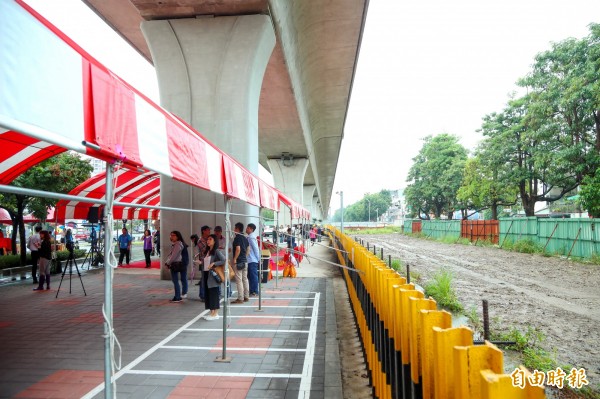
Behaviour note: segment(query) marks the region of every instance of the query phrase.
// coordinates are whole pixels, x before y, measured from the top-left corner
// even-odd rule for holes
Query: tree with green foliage
[[[586,176],[593,176],[600,163],[600,24],[591,24],[590,35],[582,39],[569,39],[553,44],[551,50],[536,55],[531,72],[517,83],[527,89],[528,94],[523,98],[527,109],[523,114],[522,122],[530,141],[535,141],[537,146],[531,149],[531,163],[539,173],[536,177],[543,186],[541,190],[535,191],[520,190],[526,215],[533,215],[534,204],[538,201],[556,201],[581,184]]]
[[[480,153],[489,158],[495,160],[492,164],[497,171],[501,172],[500,186],[517,188],[526,216],[533,216],[535,212],[535,204],[542,201],[549,202],[556,201],[579,185],[574,177],[572,166],[552,154],[557,154],[561,150],[562,145],[556,136],[550,134],[542,127],[543,120],[531,116],[529,109],[531,99],[528,95],[510,101],[503,112],[486,116],[481,130],[485,138],[480,147]]]
[[[490,214],[492,220],[498,220],[498,206],[512,206],[517,202],[518,196],[518,189],[506,179],[506,161],[502,158],[498,156],[503,154],[489,147],[487,152],[483,150],[489,144],[484,141],[479,147],[474,157],[466,161],[463,182],[457,193],[458,200],[465,204],[467,209],[471,209],[479,211],[490,209]],[[463,217],[469,215],[463,214]]]
[[[377,212],[381,215],[386,212],[391,205],[391,194],[389,190],[383,190],[373,195],[368,193],[358,202],[349,207],[349,211],[352,212],[352,216],[355,221],[366,221],[375,219]],[[370,214],[368,213],[370,208]]]
[[[261,212],[261,216],[264,218],[265,222],[269,222],[273,221],[274,224],[274,211],[270,209],[264,208],[262,208]]]
[[[46,160],[32,167],[13,181],[10,185],[18,187],[34,189],[51,192],[67,193],[84,181],[89,178],[93,168],[88,160],[84,160],[76,154],[63,153]],[[26,238],[23,218],[25,210],[32,211],[35,216],[45,222],[48,209],[56,205],[58,200],[49,198],[37,197],[21,194],[3,194],[0,203],[0,207],[6,209],[10,216],[13,224],[12,241],[12,251],[16,254],[16,235],[19,233],[21,257],[21,264],[24,265],[26,261]]]
[[[588,211],[589,215],[594,218],[600,218],[600,169],[592,176],[586,176],[583,180],[582,184],[580,187],[579,194],[581,202],[581,206]]]
[[[405,191],[406,202],[416,217],[429,219],[429,214],[433,213],[436,219],[440,218],[443,213],[447,214],[448,219],[452,219],[454,211],[458,209],[457,192],[462,183],[464,168],[468,153],[466,149],[460,144],[457,136],[444,133],[434,137],[429,136],[424,139],[424,143],[418,155],[413,159],[414,163],[409,172],[407,180],[409,184]]]
[[[367,193],[361,200],[344,208],[344,221],[349,222],[368,221],[368,199],[371,203],[371,215],[374,216],[377,208],[380,216],[388,210],[392,203],[391,192],[385,189],[375,194],[371,194]],[[341,209],[338,209],[334,214],[333,221],[337,222],[341,221]]]

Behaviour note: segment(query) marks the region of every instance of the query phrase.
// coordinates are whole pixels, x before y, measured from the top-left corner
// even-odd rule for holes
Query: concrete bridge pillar
[[[313,216],[314,217],[315,208],[313,206],[313,196],[316,189],[316,185],[307,185],[303,186],[303,207],[308,210],[311,214],[311,220]]]
[[[275,37],[270,18],[264,15],[248,15],[225,17],[144,21],[141,27],[150,49],[157,73],[161,105],[183,119],[221,149],[231,155],[251,172],[258,176],[258,111],[260,91],[265,70],[275,44]],[[161,204],[165,206],[213,211],[224,211],[224,197],[168,179],[161,179]],[[162,254],[168,254],[170,230],[180,230],[188,244],[191,233],[199,233],[202,225],[222,225],[225,230],[224,216],[194,213],[192,217],[183,212],[161,211],[161,236]],[[234,200],[231,212],[254,215],[259,215],[256,207]],[[233,217],[230,222],[253,223],[257,224],[257,218]]]
[[[311,222],[312,224],[312,219],[322,220],[323,218],[322,217],[321,210],[319,205],[319,201],[318,197],[313,197],[312,200],[312,205]]]
[[[304,158],[295,158],[292,160],[268,159],[268,165],[274,180],[275,187],[298,203],[303,205],[303,184],[305,173],[309,163],[308,159]],[[282,206],[279,213],[279,224],[285,225],[291,225],[291,213],[287,207]]]

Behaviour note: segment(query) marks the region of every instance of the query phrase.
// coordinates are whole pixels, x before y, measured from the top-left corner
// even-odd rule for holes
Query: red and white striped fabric
[[[125,209],[123,214],[122,219],[126,219],[130,220],[135,219],[148,219],[155,220],[159,219],[160,213],[159,209],[154,209],[134,207],[133,206],[128,209]],[[139,204],[145,205],[152,206],[160,206],[160,194],[158,193],[152,197]]]
[[[299,219],[301,218],[301,214],[299,205],[295,202],[292,203],[291,212],[291,218],[294,219]]]
[[[143,209],[135,206],[137,204],[150,205],[154,206],[159,205],[160,197],[160,182],[159,175],[154,172],[139,173],[141,172],[121,168],[115,172],[113,181],[115,201],[131,203],[131,206],[113,206],[113,219],[157,219],[158,210]],[[100,215],[103,207],[93,203],[62,200],[56,204],[58,222],[63,222],[67,219],[87,219],[90,207],[100,207]],[[104,172],[89,179],[71,191],[69,194],[92,199],[104,199],[106,194],[106,176]]]
[[[138,166],[204,189],[223,194],[221,165],[219,161],[223,155],[197,133],[113,74],[21,1],[0,1],[0,58],[2,62],[0,69],[0,126],[58,146],[112,161],[121,161],[126,165]],[[99,152],[85,147],[83,141],[99,146]]]
[[[65,151],[62,147],[35,139],[14,131],[6,131],[0,134],[0,184],[9,184],[19,176],[33,166],[49,158]]]
[[[286,195],[281,192],[277,190],[279,201],[280,201],[289,208],[291,209],[293,200]]]
[[[295,201],[290,198],[284,194],[278,191],[279,196],[279,200],[284,203],[287,207],[289,207],[292,220],[293,219],[298,219],[302,218],[305,214],[304,212],[304,208]]]
[[[260,207],[259,179],[246,170],[230,158],[224,156],[223,161],[226,185],[226,193],[230,196]]]
[[[270,186],[266,183],[259,179],[260,203],[262,207],[270,209],[278,212],[280,208],[279,195],[278,191]]]
[[[120,79],[27,5],[20,0],[2,0],[0,4],[0,84],[0,131],[7,141],[21,143],[21,147],[12,145],[0,154],[0,183],[9,182],[29,167],[43,159],[67,149],[90,155],[110,162],[121,161],[125,167],[139,167],[185,183],[220,194],[226,194],[258,206],[261,202],[258,178],[206,140],[203,136]],[[86,217],[88,205],[82,204],[82,208],[71,206],[73,215]],[[122,210],[126,216],[142,213],[134,207]],[[88,184],[103,185],[102,178],[95,177]],[[143,197],[142,201],[160,201],[156,198]],[[22,132],[23,139],[16,138],[16,134],[8,131]],[[29,158],[27,152],[34,154]]]
[[[9,213],[4,208],[0,208],[0,224],[7,224],[11,225],[13,223]],[[36,223],[41,221],[32,214],[28,214],[23,216],[24,223]],[[47,215],[45,220],[48,222],[52,222],[54,219],[54,208],[48,209]]]

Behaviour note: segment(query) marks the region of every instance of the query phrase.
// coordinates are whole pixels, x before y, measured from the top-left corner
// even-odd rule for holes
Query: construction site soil
[[[393,259],[400,259],[404,268],[407,263],[418,285],[425,286],[442,267],[453,275],[452,285],[460,302],[466,311],[476,310],[479,320],[483,320],[481,300],[488,300],[492,333],[503,333],[515,328],[525,334],[530,327],[539,331],[545,336],[540,345],[562,366],[567,365],[585,369],[590,388],[594,390],[593,397],[600,391],[600,266],[574,261],[559,257],[547,257],[537,254],[526,254],[508,251],[495,247],[443,243],[396,233],[381,235],[354,235],[370,245],[376,245],[378,255],[383,247],[385,261],[390,254]],[[505,352],[505,371],[510,373],[519,361],[518,354]],[[573,392],[553,390],[548,397],[576,397]],[[358,377],[364,372],[356,372]]]

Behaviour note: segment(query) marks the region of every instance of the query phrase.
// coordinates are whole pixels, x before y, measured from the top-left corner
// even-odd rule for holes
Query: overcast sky
[[[502,110],[508,99],[508,94],[516,90],[516,80],[528,73],[535,55],[550,48],[550,44],[571,37],[581,38],[589,34],[587,24],[600,21],[600,2],[596,0],[545,1],[506,0],[501,2],[457,0],[453,1],[431,0],[426,2],[389,0],[370,1],[368,15],[333,193],[344,190],[344,205],[357,201],[367,192],[377,192],[384,188],[394,189],[404,187],[408,172],[423,143],[421,138],[446,132],[461,137],[461,143],[471,151],[482,137],[477,131],[484,115]],[[332,209],[339,209],[339,197],[334,195],[331,204]]]
[[[407,2],[396,0],[371,0],[341,150],[333,193],[343,190],[345,206],[361,199],[365,193],[405,187],[408,172],[425,136],[449,133],[461,137],[461,143],[471,151],[482,137],[477,131],[484,115],[502,110],[511,92],[518,90],[514,82],[529,71],[535,54],[550,49],[550,44],[571,37],[581,38],[589,33],[587,26],[592,22],[600,22],[600,0],[505,0],[501,2],[470,0]],[[78,0],[25,0],[114,72],[158,102],[158,91],[152,67],[124,42]],[[331,210],[339,208],[339,196],[332,194]]]

